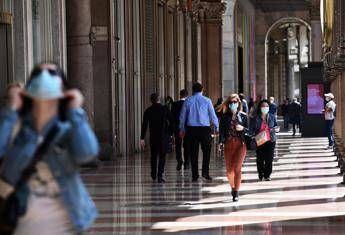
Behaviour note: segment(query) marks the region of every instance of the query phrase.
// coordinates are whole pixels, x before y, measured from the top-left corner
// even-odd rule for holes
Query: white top
[[[14,233],[14,235],[36,235],[40,234],[59,235],[71,235],[75,234],[74,227],[60,195],[60,189],[49,167],[45,162],[41,161],[36,164],[37,172],[31,176],[28,182],[30,193],[28,200],[27,210],[24,216],[19,218],[18,224]]]
[[[325,107],[325,110],[328,108],[329,109],[331,109],[331,111],[327,112],[325,111],[325,116],[325,120],[334,120],[335,118],[334,114],[336,107],[336,105],[334,101],[332,100],[328,102]]]

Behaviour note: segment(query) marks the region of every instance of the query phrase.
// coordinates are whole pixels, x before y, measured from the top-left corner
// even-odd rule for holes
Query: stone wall
[[[342,72],[342,73],[338,75],[336,79],[332,81],[331,87],[331,91],[334,95],[335,96],[336,108],[336,118],[334,126],[335,132],[337,136],[337,137],[342,138],[345,136],[345,125],[342,120],[343,115],[345,118],[345,96],[341,94],[343,93],[341,92],[345,90],[345,72]],[[345,147],[345,144],[343,140],[343,147]]]
[[[267,33],[272,25],[279,20],[283,19],[281,18],[293,17],[309,22],[309,11],[302,11],[288,12],[290,11],[282,12],[275,12],[265,13],[258,9],[256,11],[256,16],[255,20],[256,24],[256,30],[255,28],[256,33],[255,37],[256,45],[255,43],[256,53],[256,75],[257,95],[263,97],[267,96],[267,82],[265,76],[265,41]]]

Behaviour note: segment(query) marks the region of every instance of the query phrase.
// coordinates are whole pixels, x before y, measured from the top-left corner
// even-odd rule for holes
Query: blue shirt
[[[204,96],[199,92],[190,97],[184,102],[180,115],[180,124],[179,128],[181,131],[185,131],[185,125],[187,119],[187,126],[198,127],[202,126],[203,127],[210,127],[210,120],[218,132],[219,125],[218,120],[213,105],[210,99]]]

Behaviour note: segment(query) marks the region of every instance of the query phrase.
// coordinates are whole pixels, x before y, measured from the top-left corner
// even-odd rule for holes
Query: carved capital
[[[204,21],[211,23],[211,22],[216,23],[221,23],[222,21],[222,15],[225,13],[226,9],[226,3],[224,2],[202,2],[199,0],[195,0],[197,1],[193,1],[193,7],[192,12],[194,17],[192,17],[200,22],[206,22]]]
[[[311,21],[320,20],[320,0],[309,0],[309,7],[310,17]]]
[[[177,6],[179,11],[186,12],[188,9],[188,5],[187,0],[178,0],[178,6]]]

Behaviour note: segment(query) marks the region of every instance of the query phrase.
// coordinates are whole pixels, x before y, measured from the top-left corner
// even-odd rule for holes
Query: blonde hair
[[[231,94],[222,104],[218,106],[217,111],[220,112],[225,113],[229,112],[229,104],[231,100],[236,99],[236,101],[237,101],[239,105],[238,107],[238,111],[242,111],[242,103],[238,94],[234,93],[235,94]]]

